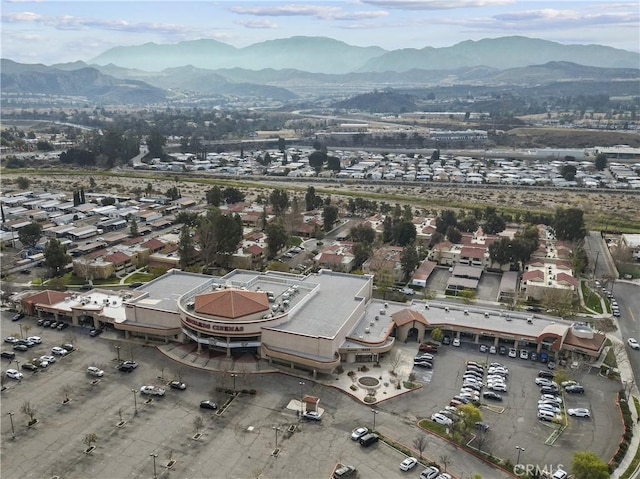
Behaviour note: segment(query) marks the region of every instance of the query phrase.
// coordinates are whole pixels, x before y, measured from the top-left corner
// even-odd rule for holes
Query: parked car
[[[218,407],[216,403],[212,401],[208,400],[205,400],[200,402],[200,408],[214,410],[218,409]]]
[[[362,437],[368,433],[368,428],[364,427],[358,427],[353,430],[350,436],[352,440],[357,441]]]
[[[104,375],[104,371],[94,366],[89,366],[87,369],[87,373],[92,376],[97,377],[101,377]]]
[[[302,416],[304,419],[316,421],[321,421],[321,415],[316,411],[305,411]]]
[[[356,472],[356,468],[352,466],[348,465],[342,465],[336,469],[333,474],[333,478],[336,479],[345,479],[353,476]]]
[[[450,345],[451,344],[451,340],[450,336],[446,335],[443,337],[442,344],[446,345]]]
[[[571,408],[573,409],[568,409],[567,412],[570,416],[581,417],[590,417],[590,410],[586,408]]]
[[[520,358],[523,359],[527,360],[529,357],[529,352],[526,350],[522,349],[521,351],[520,349]]]
[[[492,391],[507,392],[507,386],[503,383],[493,383],[488,385],[488,389]]]
[[[359,439],[360,446],[367,447],[379,441],[379,436],[375,434],[371,433],[369,433]]]
[[[144,395],[160,396],[164,396],[165,394],[165,389],[157,386],[151,385],[145,385],[140,388],[140,393]]]
[[[542,377],[537,377],[535,380],[535,384],[538,386],[549,386],[555,383],[550,379]]]
[[[556,363],[554,361],[550,361],[547,363],[547,367],[551,370],[554,370],[556,366]]]
[[[444,426],[449,427],[453,424],[453,421],[449,418],[443,415],[438,413],[434,413],[431,417],[431,420],[435,422]]]
[[[548,361],[548,353],[544,352],[541,352],[539,355],[539,361],[542,363],[547,363]]]
[[[168,383],[168,384],[171,388],[181,390],[185,390],[186,388],[186,384],[177,380],[174,380]]]
[[[137,364],[133,361],[123,361],[118,367],[119,370],[125,372],[130,372],[137,368]]]
[[[6,374],[7,377],[13,379],[19,380],[23,378],[23,374],[18,371],[19,370],[13,369],[7,369]]]
[[[530,360],[535,361],[539,360],[538,359],[538,354],[535,352],[531,352],[530,355]]]
[[[416,361],[415,363],[414,361],[414,366],[420,367],[428,369],[432,369],[433,368],[433,364],[431,362],[425,361]]]
[[[460,339],[458,338],[454,338],[452,344],[453,346],[458,347],[461,345]]]
[[[54,321],[50,323],[49,328],[54,329],[58,326],[59,323],[56,321]]]
[[[64,349],[65,349],[69,352],[74,351],[75,349],[73,345],[74,344],[69,343],[65,343],[59,346]]]
[[[498,401],[502,401],[502,396],[499,394],[495,392],[491,391],[485,391],[483,394],[483,398]]]
[[[420,477],[420,479],[436,479],[440,472],[438,468],[434,466],[430,466],[421,472]]]
[[[549,386],[544,386],[540,388],[541,395],[542,394],[555,395],[559,395],[559,393],[558,388]]]
[[[419,346],[419,351],[424,352],[428,352],[434,354],[438,353],[438,347],[435,345],[424,343]]]
[[[45,319],[43,318],[37,320],[37,324],[38,326],[42,326],[45,321]]]
[[[489,349],[489,354],[495,354],[497,353],[497,349],[496,346],[490,346]]]
[[[479,347],[479,352],[484,353],[486,353],[488,351],[488,347],[486,345],[482,344]]]
[[[559,469],[555,471],[551,477],[553,479],[567,479],[568,477],[568,473],[565,471],[561,469]]]
[[[566,381],[562,381],[560,385],[564,388],[566,388],[568,386],[570,386],[580,384],[576,381],[572,380],[568,380]]]
[[[543,400],[548,400],[556,402],[558,404],[562,404],[563,402],[562,398],[560,396],[547,394],[542,394],[540,399]]]
[[[516,358],[517,356],[517,352],[515,348],[510,348],[508,354],[508,356],[512,358]]]
[[[416,466],[418,461],[415,457],[408,457],[400,463],[400,470],[404,471],[408,471],[412,469]]]
[[[37,336],[33,336],[26,338],[30,341],[36,344],[41,344],[42,342],[42,341],[41,337]]]
[[[68,350],[67,350],[64,348],[56,346],[51,349],[51,351],[54,355],[65,356],[67,353],[68,355]]]
[[[24,313],[17,313],[12,317],[12,321],[17,321],[25,317]]]
[[[507,355],[507,351],[506,347],[500,345],[498,351],[499,355]]]
[[[583,386],[578,384],[574,384],[576,385],[572,385],[565,387],[565,392],[575,394],[583,394],[585,390]]]
[[[476,422],[475,424],[475,428],[484,432],[486,432],[490,429],[490,425],[484,422]]]
[[[555,376],[555,375],[552,371],[544,370],[540,370],[538,373],[538,377],[542,378],[546,378],[552,380]]]
[[[4,342],[12,344],[14,344],[18,343],[18,338],[12,337],[14,336],[9,336],[4,339]]]
[[[631,348],[636,349],[640,349],[640,343],[634,338],[629,338],[627,341],[628,344]]]
[[[95,328],[90,330],[89,334],[93,337],[100,336],[98,335],[102,334],[103,330],[104,329],[100,328],[95,329]]]
[[[15,344],[13,347],[13,349],[17,351],[24,352],[28,350],[28,346],[24,344]]]
[[[538,404],[538,410],[547,410],[552,412],[556,414],[561,412],[561,409],[557,406],[553,404],[549,403],[541,403],[543,404]]]
[[[56,358],[54,356],[50,355],[43,355],[38,358],[42,361],[45,361],[51,364],[56,362]]]
[[[63,322],[59,322],[56,329],[60,331],[68,327],[69,325],[69,323]]]
[[[434,356],[431,354],[426,353],[422,353],[414,357],[414,361],[432,361],[434,360]]]

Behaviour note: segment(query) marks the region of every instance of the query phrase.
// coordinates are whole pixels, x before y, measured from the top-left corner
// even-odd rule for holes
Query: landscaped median
[[[418,422],[418,427],[442,439],[487,463],[514,477],[519,477],[513,474],[513,465],[509,460],[505,461],[489,453],[486,453],[470,447],[460,438],[460,442],[455,440],[452,435],[447,433],[447,428],[428,419],[423,419]]]

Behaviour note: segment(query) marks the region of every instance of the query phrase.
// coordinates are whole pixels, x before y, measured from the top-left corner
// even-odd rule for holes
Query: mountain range
[[[240,49],[210,38],[168,45],[150,43],[134,46],[120,46],[108,50],[88,62],[99,65],[113,64],[122,67],[156,71],[188,65],[206,69],[242,68],[253,70],[270,68],[277,69],[293,69],[317,73],[381,72],[389,71],[404,72],[414,69],[447,70],[472,66],[483,66],[500,69],[522,67],[556,61],[568,61],[587,66],[615,68],[638,68],[640,64],[640,54],[598,45],[565,45],[550,41],[517,36],[462,42],[449,47],[438,48],[406,49],[387,51],[379,47],[358,47],[325,37],[296,37],[261,42]]]
[[[56,65],[23,64],[2,58],[1,87],[3,93],[27,93],[78,96],[103,104],[125,103],[142,104],[155,103],[192,96],[261,98],[280,102],[325,97],[345,97],[383,88],[403,89],[460,86],[475,87],[539,87],[543,85],[563,85],[568,88],[576,82],[589,82],[589,94],[637,95],[640,88],[640,54],[596,45],[564,45],[543,40],[514,37],[460,43],[451,47],[386,51],[378,47],[354,47],[328,38],[294,37],[264,42],[240,49],[214,40],[201,40],[168,45],[148,44],[110,49],[87,63],[79,61]]]

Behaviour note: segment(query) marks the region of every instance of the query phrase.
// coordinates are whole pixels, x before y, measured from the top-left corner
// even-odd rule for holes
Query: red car
[[[426,352],[428,352],[434,354],[438,352],[438,347],[434,345],[430,344],[421,344],[419,347],[419,351]]]

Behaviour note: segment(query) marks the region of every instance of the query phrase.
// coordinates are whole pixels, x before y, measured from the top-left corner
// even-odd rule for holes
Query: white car
[[[6,374],[7,377],[14,379],[19,380],[23,378],[23,374],[17,370],[15,369],[7,369]]]
[[[436,479],[440,472],[438,468],[434,466],[431,466],[427,468],[420,474],[420,479]]]
[[[538,410],[547,410],[557,414],[561,412],[561,409],[557,406],[553,404],[549,403],[541,403],[543,404],[538,404]]]
[[[48,363],[51,364],[56,362],[56,358],[54,356],[50,355],[44,355],[39,358],[39,359]]]
[[[69,353],[68,352],[67,350],[61,347],[56,347],[58,346],[51,348],[51,352],[55,355],[64,356]]]
[[[545,394],[541,395],[541,400],[545,400],[554,402],[558,404],[562,404],[563,401],[561,397],[549,394]]]
[[[549,379],[542,377],[537,377],[535,380],[535,384],[539,386],[549,386],[553,387],[554,384],[557,388],[557,383],[556,383]]]
[[[508,356],[512,358],[516,358],[517,356],[517,350],[513,348],[510,348],[508,354]]]
[[[506,380],[506,376],[501,375],[497,374],[491,374],[487,376],[487,380],[490,381],[492,380],[504,382]]]
[[[488,389],[494,391],[507,392],[507,388],[505,384],[503,383],[494,383],[488,385]]]
[[[568,477],[568,473],[565,471],[561,469],[557,469],[552,476],[552,479],[567,479]]]
[[[42,342],[42,341],[41,337],[37,336],[32,336],[27,338],[28,341],[31,341],[36,344],[41,344]]]
[[[101,377],[104,375],[104,371],[94,366],[89,366],[87,369],[87,373],[92,376],[97,377]]]
[[[567,412],[570,416],[581,417],[590,417],[590,410],[586,408],[571,408],[573,409],[568,409]]]
[[[452,345],[456,347],[459,347],[461,343],[460,340],[461,339],[456,338],[454,339],[453,340]]]
[[[166,390],[162,388],[157,386],[149,385],[145,385],[140,388],[140,390],[141,394],[159,396],[164,396]]]
[[[451,426],[454,422],[449,418],[441,414],[437,413],[436,413],[431,416],[431,420],[439,424],[446,426]]]
[[[357,441],[368,433],[368,428],[364,427],[360,427],[353,430],[350,436],[352,440]]]
[[[450,474],[446,473],[441,473],[435,478],[438,479],[452,479],[452,476]]]
[[[403,471],[408,471],[415,467],[416,466],[418,461],[415,457],[409,457],[402,461],[400,465],[400,469]]]
[[[490,354],[497,354],[497,350],[496,346],[490,346],[489,351]]]
[[[627,341],[629,346],[634,349],[640,349],[640,343],[634,338],[629,338]]]

